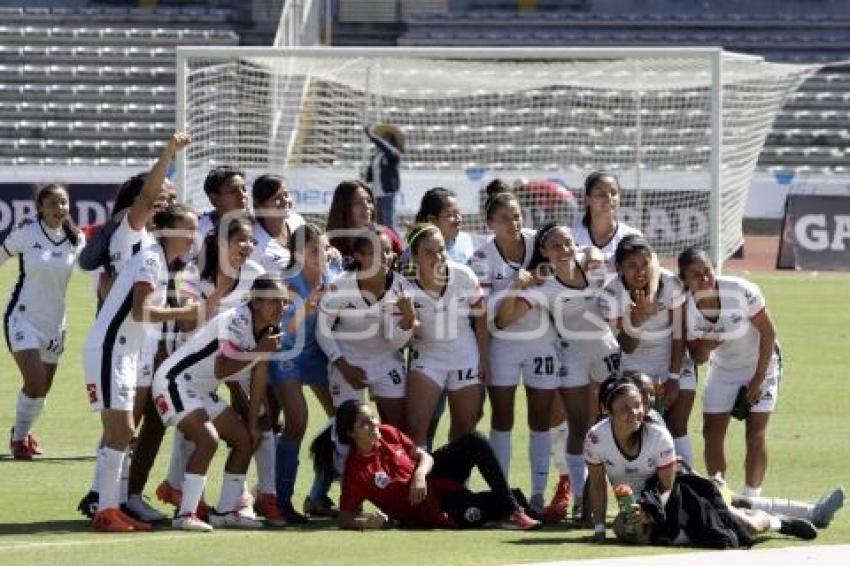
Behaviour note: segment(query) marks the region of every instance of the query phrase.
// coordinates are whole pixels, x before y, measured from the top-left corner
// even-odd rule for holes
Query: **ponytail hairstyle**
[[[66,197],[69,197],[67,186],[57,183],[50,183],[39,188],[36,194],[36,202],[37,208],[42,206],[44,202],[48,197],[61,191],[65,193]],[[76,247],[80,241],[80,230],[69,216],[67,215],[62,219],[61,226],[65,235],[71,244]],[[42,220],[42,215],[38,211],[37,217]]]
[[[220,264],[219,245],[219,238],[222,230],[226,230],[226,236],[228,243],[235,234],[244,229],[247,229],[253,233],[254,220],[246,213],[241,213],[234,216],[228,215],[220,220],[218,224],[215,228],[204,240],[199,259],[200,273],[200,279],[215,283]]]
[[[180,203],[171,203],[164,208],[154,213],[152,220],[156,231],[175,229],[180,221],[190,216],[196,216],[197,214],[192,208],[187,205]],[[178,260],[176,269],[182,269],[184,266],[182,260]],[[162,244],[165,235],[158,235],[157,240]]]
[[[623,190],[619,178],[613,172],[606,170],[598,170],[589,174],[584,181],[584,198],[585,212],[581,221],[584,226],[590,228],[591,221],[589,209],[587,205],[587,202],[593,189],[600,180],[604,178],[612,179],[616,183],[618,191]]]
[[[351,433],[354,428],[360,408],[368,404],[358,400],[348,400],[341,404],[337,409],[335,415],[334,431],[337,439],[341,444],[350,446],[352,442]]]
[[[419,210],[414,218],[417,224],[432,222],[431,217],[439,217],[442,213],[450,204],[450,199],[457,197],[452,191],[441,187],[435,187],[427,191],[423,196],[421,201]]]
[[[416,270],[414,258],[418,251],[422,241],[427,238],[441,233],[437,226],[429,222],[418,224],[411,229],[406,238],[406,242],[408,251],[407,262],[402,267],[402,271],[405,276],[413,278],[416,274]]]
[[[490,220],[499,209],[509,205],[514,201],[519,207],[519,202],[516,196],[508,185],[502,179],[496,179],[488,183],[485,188],[485,192],[487,196],[484,207],[486,220]]]
[[[614,401],[623,394],[629,391],[636,391],[640,397],[640,391],[637,385],[630,379],[622,377],[614,377],[605,380],[600,387],[598,400],[600,406],[604,408],[610,416]]]
[[[303,253],[309,243],[325,234],[316,224],[310,223],[305,223],[294,230],[290,235],[288,243],[288,248],[290,252],[290,256],[289,261],[285,268],[287,270],[292,270],[297,265],[296,252]]]
[[[684,286],[685,277],[684,279],[685,272],[690,265],[700,258],[703,257],[711,264],[710,256],[706,250],[698,246],[690,246],[680,253],[677,260],[679,275],[679,277]]]
[[[535,234],[532,256],[529,263],[528,271],[532,272],[541,266],[548,263],[541,250],[545,245],[548,238],[556,228],[567,228],[557,221],[549,221],[540,227]]]
[[[112,211],[113,215],[131,207],[141,192],[148,176],[148,172],[143,172],[135,175],[126,180],[119,188],[115,200]]]

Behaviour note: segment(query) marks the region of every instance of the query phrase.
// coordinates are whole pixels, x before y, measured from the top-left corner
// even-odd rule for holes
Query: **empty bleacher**
[[[147,164],[154,158],[174,127],[175,45],[236,45],[240,42],[231,22],[231,11],[190,6],[148,9],[115,7],[0,8],[0,164],[37,165],[112,165],[133,166]]]

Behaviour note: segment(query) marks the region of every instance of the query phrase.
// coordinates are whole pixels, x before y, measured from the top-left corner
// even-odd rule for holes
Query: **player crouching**
[[[225,311],[210,320],[161,365],[155,374],[152,387],[155,404],[166,426],[176,426],[195,447],[188,460],[182,486],[182,499],[173,526],[184,530],[206,532],[216,527],[257,528],[263,524],[238,509],[238,498],[242,494],[245,477],[254,448],[261,437],[258,421],[265,395],[268,356],[279,348],[280,334],[276,326],[288,301],[284,287],[279,280],[270,276],[261,276],[255,280],[247,304]],[[216,450],[220,437],[231,449],[226,461],[220,498],[207,523],[198,518],[196,511],[205,487],[207,470]],[[246,368],[252,368],[250,404],[247,423],[215,393],[218,383],[234,377]]]

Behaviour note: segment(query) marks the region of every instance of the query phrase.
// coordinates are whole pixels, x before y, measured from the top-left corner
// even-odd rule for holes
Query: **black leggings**
[[[462,527],[479,526],[488,521],[503,520],[518,509],[517,501],[511,491],[489,442],[476,431],[460,437],[437,450],[433,453],[434,465],[428,477],[449,479],[462,484],[468,480],[473,469],[477,467],[491,491],[473,493],[466,489],[444,494],[440,501],[441,507]]]

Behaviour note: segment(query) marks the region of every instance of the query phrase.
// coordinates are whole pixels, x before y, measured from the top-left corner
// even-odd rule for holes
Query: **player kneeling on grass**
[[[605,537],[605,523],[606,475],[615,489],[622,510],[614,520],[614,530],[618,539],[632,544],[685,545],[713,548],[749,547],[754,543],[753,535],[775,531],[809,540],[817,536],[815,528],[808,520],[768,514],[760,510],[735,508],[726,503],[717,485],[710,480],[691,473],[677,472],[676,457],[671,436],[662,426],[646,421],[641,393],[632,381],[620,378],[606,381],[599,394],[610,416],[591,428],[585,441],[585,457],[589,468],[591,506],[596,527],[595,538],[603,541]],[[636,500],[631,498],[632,494],[639,494]]]
[[[263,525],[251,517],[237,512],[237,500],[241,494],[252,454],[261,437],[259,418],[265,398],[268,358],[279,346],[280,336],[277,324],[288,301],[285,289],[278,279],[265,275],[255,278],[248,303],[220,313],[193,334],[190,339],[165,361],[156,372],[153,383],[154,402],[166,426],[175,426],[195,447],[186,465],[180,509],[173,523],[174,527],[192,531],[210,531],[214,527],[255,528]],[[206,475],[221,437],[231,449],[225,465],[221,495],[208,524],[198,518],[196,513],[206,482]],[[216,391],[219,381],[240,377],[239,373],[253,365],[250,401],[247,423],[225,402],[217,396]]]
[[[458,438],[431,454],[415,446],[409,438],[393,426],[382,424],[372,408],[364,402],[352,400],[343,403],[336,411],[335,430],[338,441],[350,450],[345,466],[341,489],[339,524],[344,529],[379,529],[390,519],[404,526],[431,528],[459,528],[480,526],[489,521],[501,521],[505,529],[530,530],[538,528],[541,523],[526,515],[508,485],[493,451],[486,439],[476,433],[469,433]],[[332,466],[331,432],[324,432],[323,450],[314,449],[318,465]],[[491,491],[474,493],[464,487],[474,467],[478,469]],[[374,504],[381,511],[373,513],[362,512],[362,505],[366,500]]]

